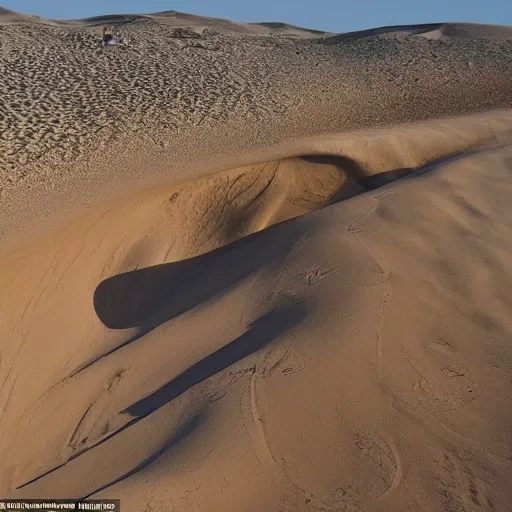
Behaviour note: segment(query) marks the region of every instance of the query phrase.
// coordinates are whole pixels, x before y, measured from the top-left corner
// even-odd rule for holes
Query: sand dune
[[[0,27],[2,45],[0,163],[0,495],[13,497],[121,498],[123,511],[507,511],[512,497],[512,409],[510,405],[512,362],[512,58],[509,28],[461,24],[397,27],[333,36],[279,24],[246,25],[171,12],[140,16],[125,15],[69,21],[25,19],[1,12],[10,22]],[[103,49],[99,40],[102,23],[118,24],[130,41],[129,47]]]
[[[324,31],[310,29],[282,23],[273,22],[251,23],[240,23],[225,19],[192,15],[171,10],[157,13],[136,15],[130,14],[113,14],[73,20],[53,19],[27,16],[0,7],[0,23],[7,22],[22,22],[35,21],[40,25],[89,28],[101,27],[106,24],[115,25],[119,27],[133,24],[156,21],[161,24],[170,25],[175,28],[185,27],[189,29],[199,31],[211,29],[217,31],[259,35],[275,35],[304,38],[312,38],[327,35]]]
[[[0,24],[17,23],[25,23],[31,19],[31,17],[13,11],[0,6]]]
[[[419,36],[434,40],[443,39],[466,39],[470,38],[485,39],[502,39],[507,40],[512,37],[512,27],[471,23],[433,23],[431,24],[392,26],[333,35],[325,38],[325,43],[337,43],[347,40],[386,34],[385,35],[397,37],[406,37]]]

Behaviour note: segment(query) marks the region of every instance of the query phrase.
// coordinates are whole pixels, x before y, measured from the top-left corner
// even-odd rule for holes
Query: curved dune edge
[[[3,313],[10,323],[2,325],[2,374],[7,376],[1,395],[2,460],[13,461],[2,469],[1,492],[13,496],[120,496],[130,511],[146,506],[201,510],[266,510],[286,502],[301,511],[308,505],[329,510],[405,510],[414,506],[429,510],[469,506],[476,501],[503,510],[510,495],[510,421],[509,392],[511,259],[510,195],[511,147],[470,153],[433,167],[427,172],[276,226],[212,252],[163,265],[158,240],[170,241],[166,213],[193,190],[150,192],[83,219],[55,237],[45,239],[2,262]],[[211,198],[228,197],[250,172],[209,176]],[[283,183],[294,172],[301,176],[296,159],[283,164]],[[324,184],[337,175],[330,166],[315,164]],[[253,192],[265,187],[265,170],[253,171],[262,181]],[[210,483],[190,494],[193,481]],[[181,216],[180,229],[192,231]],[[228,477],[230,494],[223,492]]]
[[[473,23],[431,23],[428,24],[392,26],[388,26],[353,32],[338,34],[326,37],[323,41],[327,44],[335,44],[347,40],[386,34],[386,35],[402,37],[422,37],[433,40],[445,39],[468,38],[501,38],[506,39],[511,37],[512,33],[512,28],[507,25],[492,25]]]
[[[407,124],[386,128],[298,138],[265,147],[249,146],[242,149],[243,141],[251,140],[248,134],[238,138],[230,150],[231,137],[224,141],[225,146],[217,146],[216,159],[206,155],[217,143],[211,140],[196,152],[194,158],[184,158],[191,145],[195,145],[195,137],[188,143],[179,142],[167,150],[155,147],[139,139],[134,149],[133,141],[127,138],[81,164],[77,163],[70,179],[52,185],[52,190],[37,188],[17,191],[11,198],[6,197],[0,210],[0,219],[3,223],[0,253],[5,254],[28,243],[36,238],[66,228],[73,218],[78,221],[83,215],[91,216],[126,199],[138,202],[137,195],[144,197],[149,194],[165,197],[181,190],[187,181],[199,196],[203,206],[191,206],[197,199],[185,199],[190,202],[185,206],[179,200],[178,216],[188,217],[187,209],[207,208],[209,204],[220,205],[226,200],[222,186],[229,186],[229,180],[240,174],[256,176],[265,164],[267,176],[275,164],[286,160],[287,170],[281,169],[282,180],[271,189],[277,201],[284,201],[288,194],[297,196],[297,192],[287,190],[294,179],[314,179],[298,177],[300,173],[307,173],[307,169],[298,170],[296,157],[304,168],[303,156],[334,157],[332,172],[340,174],[338,185],[330,184],[331,192],[321,191],[325,196],[321,207],[334,196],[341,198],[362,190],[353,184],[375,174],[418,168],[436,161],[489,145],[500,145],[508,143],[512,134],[512,110],[502,110],[461,117]],[[239,234],[224,239],[231,241],[281,220],[314,210],[319,206],[312,205],[294,210],[264,214],[272,216],[266,221],[260,221],[260,227],[242,228]],[[225,242],[219,242],[208,245],[209,251]],[[244,133],[230,127],[230,133]],[[290,172],[295,173],[292,179],[285,176]],[[210,218],[216,218],[213,210]]]

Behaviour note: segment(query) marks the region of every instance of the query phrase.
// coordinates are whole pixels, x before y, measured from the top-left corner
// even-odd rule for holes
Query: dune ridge
[[[64,227],[70,220],[103,208],[102,204],[114,204],[126,196],[133,196],[149,188],[172,190],[169,195],[185,190],[192,191],[181,196],[177,210],[184,219],[193,219],[211,204],[217,205],[206,220],[213,237],[208,246],[215,249],[217,236],[226,243],[282,220],[312,211],[331,202],[363,192],[371,176],[381,175],[381,180],[389,180],[438,161],[484,147],[509,144],[512,133],[510,111],[504,110],[448,119],[432,120],[421,123],[406,123],[395,127],[296,138],[273,146],[253,147],[250,130],[245,137],[252,144],[242,149],[223,143],[218,139],[203,147],[204,153],[219,151],[219,157],[213,166],[209,158],[187,166],[182,163],[189,151],[196,151],[197,136],[187,139],[179,139],[163,151],[155,146],[151,139],[144,144],[139,139],[134,152],[132,137],[111,144],[110,148],[82,163],[74,163],[75,177],[71,182],[63,178],[52,185],[50,201],[36,188],[14,196],[17,201],[3,201],[3,215],[11,221],[1,230],[5,241],[0,250],[11,250],[44,233],[48,234],[58,226]],[[239,186],[251,180],[262,184],[274,177],[278,178],[265,196],[258,199],[259,204],[252,204],[252,214],[243,200],[237,209],[244,214],[238,217],[236,206],[230,204],[224,216],[217,217],[229,198],[223,195],[233,180],[241,180]],[[123,181],[112,191],[111,176],[104,169],[123,171]],[[76,175],[87,175],[87,181],[77,188]],[[241,198],[247,200],[257,189],[256,185]],[[274,197],[274,214],[268,203],[269,197]],[[232,226],[229,236],[220,225]],[[195,236],[197,228],[192,228],[186,238]],[[318,179],[317,173],[324,176],[329,185]]]
[[[490,25],[474,23],[428,23],[430,24],[414,25],[388,26],[333,35],[326,35],[323,42],[327,44],[336,44],[347,40],[378,35],[383,35],[399,37],[422,37],[433,40],[446,39],[465,39],[469,38],[492,39],[502,39],[506,40],[511,38],[512,28],[507,25]]]
[[[21,19],[1,26],[4,107],[0,136],[0,492],[11,497],[121,498],[123,511],[262,511],[405,512],[413,510],[506,511],[512,495],[511,406],[512,334],[512,61],[508,31],[502,27],[448,24],[383,29],[333,36],[279,24],[245,25],[170,12],[151,15],[123,15],[72,21]],[[97,46],[101,23],[119,23],[131,40],[131,47],[104,50]]]

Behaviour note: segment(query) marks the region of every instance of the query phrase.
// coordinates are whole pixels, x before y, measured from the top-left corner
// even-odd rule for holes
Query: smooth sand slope
[[[512,33],[507,27],[454,24],[400,27],[337,35],[271,23],[251,25],[174,13],[67,21],[41,20],[0,9],[0,114],[0,495],[12,497],[121,498],[123,511],[404,511],[509,511],[512,493]],[[131,42],[129,47],[102,49],[100,41],[102,23],[117,23]]]

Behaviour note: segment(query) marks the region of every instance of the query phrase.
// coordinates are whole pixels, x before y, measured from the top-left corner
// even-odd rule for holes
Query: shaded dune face
[[[356,182],[343,166],[344,160],[334,158],[327,164],[321,157],[309,159],[299,157],[270,162],[227,171],[176,187],[168,199],[169,222],[180,229],[170,229],[171,233],[178,233],[175,246],[170,249],[169,257],[174,260],[194,256],[211,250],[282,221],[316,210],[324,206],[337,194],[343,192],[348,195],[358,190]]]

